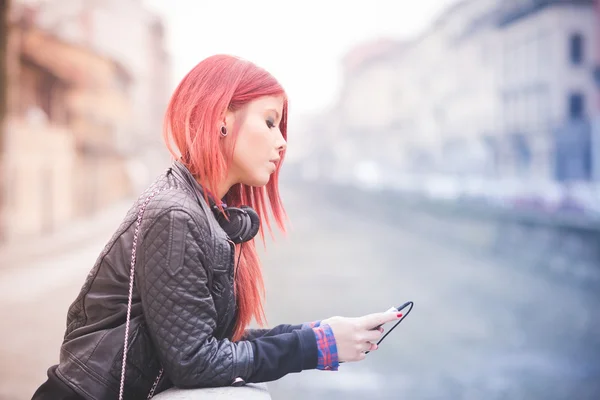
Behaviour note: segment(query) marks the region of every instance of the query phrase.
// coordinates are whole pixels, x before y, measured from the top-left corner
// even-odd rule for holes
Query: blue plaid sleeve
[[[325,324],[318,327],[312,328],[316,337],[318,349],[318,361],[317,368],[318,370],[337,371],[339,366],[337,347],[334,335],[329,325]]]

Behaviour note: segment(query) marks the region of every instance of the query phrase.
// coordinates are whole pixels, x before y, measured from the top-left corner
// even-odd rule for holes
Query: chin
[[[246,180],[243,184],[253,187],[263,187],[267,185],[270,180],[270,174],[269,174],[265,176],[256,176],[251,179]]]

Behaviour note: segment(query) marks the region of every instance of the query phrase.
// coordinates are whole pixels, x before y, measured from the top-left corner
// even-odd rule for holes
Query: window
[[[513,133],[511,137],[513,152],[515,159],[515,165],[519,172],[523,173],[528,171],[531,165],[532,161],[532,153],[530,144],[528,138],[524,134],[520,133]]]
[[[578,33],[570,35],[570,41],[569,45],[570,49],[570,60],[572,65],[581,65],[584,61],[584,43],[583,36]]]
[[[542,132],[548,128],[549,122],[548,122],[550,113],[549,112],[549,101],[548,91],[546,87],[540,87],[535,93],[535,128],[538,132]]]
[[[540,30],[537,34],[535,54],[532,56],[536,59],[535,70],[536,78],[540,78],[542,75],[543,66],[548,67],[544,64],[549,63],[545,53],[546,38],[544,32]]]
[[[583,94],[579,93],[571,93],[569,96],[569,118],[573,120],[584,118],[585,100]]]

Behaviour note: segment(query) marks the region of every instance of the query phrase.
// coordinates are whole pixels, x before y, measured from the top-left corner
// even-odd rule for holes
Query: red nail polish
[[[399,318],[400,318],[404,315],[402,313],[398,313],[397,316]]]

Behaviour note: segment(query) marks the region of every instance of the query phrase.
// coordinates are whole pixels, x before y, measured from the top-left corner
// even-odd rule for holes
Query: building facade
[[[524,182],[574,182],[599,180],[600,151],[592,133],[592,123],[600,114],[597,88],[594,72],[598,67],[598,29],[600,22],[597,5],[591,0],[464,0],[451,7],[420,36],[399,46],[371,46],[379,51],[365,51],[363,46],[357,47],[347,56],[359,66],[348,69],[336,113],[344,122],[340,128],[345,136],[356,131],[358,147],[362,152],[371,145],[382,169],[398,173],[480,178],[488,181],[513,180]],[[347,158],[359,160],[357,153]],[[362,59],[355,54],[364,54]]]
[[[168,165],[169,158],[162,139],[163,117],[170,94],[171,65],[169,55],[166,49],[165,29],[161,18],[149,10],[142,0],[46,0],[39,10],[39,21],[41,26],[69,42],[83,45],[120,63],[132,75],[132,81],[129,91],[133,114],[132,123],[126,127],[122,127],[118,142],[122,150],[130,154],[131,174],[140,191]]]
[[[126,126],[131,120],[132,111],[127,93],[132,78],[120,64],[83,46],[71,43],[40,28],[36,23],[34,8],[14,8],[11,17],[8,44],[8,108],[4,126],[6,135],[3,177],[6,183],[6,197],[3,212],[5,240],[17,240],[51,232],[76,218],[87,216],[132,193],[131,180],[127,172],[127,157],[114,145],[120,126]]]
[[[599,21],[593,11],[593,1],[549,1],[538,2],[522,1],[504,2],[499,12],[498,33],[503,58],[500,67],[501,128],[504,138],[504,173],[530,177],[534,179],[587,181],[592,179],[591,127],[589,122],[600,113],[594,101],[596,94],[592,71],[596,62],[596,28]]]

